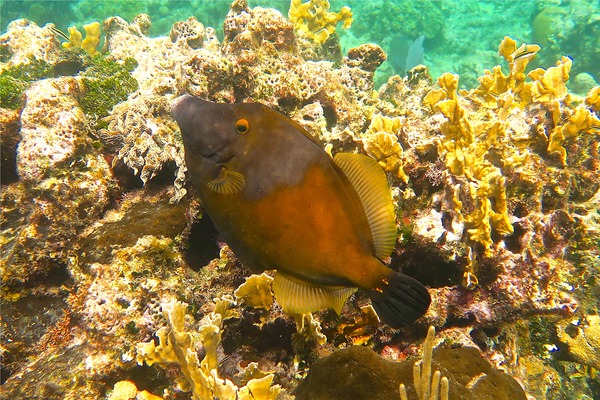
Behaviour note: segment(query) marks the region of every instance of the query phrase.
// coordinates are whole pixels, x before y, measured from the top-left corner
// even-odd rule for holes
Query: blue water
[[[355,45],[370,42],[379,44],[387,51],[389,59],[379,70],[376,82],[381,83],[391,74],[405,72],[407,50],[420,36],[424,36],[422,52],[424,64],[430,67],[433,78],[444,72],[460,73],[463,87],[474,87],[484,70],[502,62],[497,53],[497,46],[506,34],[519,42],[538,42],[543,46],[534,66],[550,67],[564,54],[574,59],[573,74],[587,72],[600,81],[600,1],[594,0],[556,2],[552,1],[454,1],[336,0],[331,5],[332,12],[347,4],[354,12],[354,23],[348,31],[338,29],[343,49],[347,50]],[[176,1],[172,0],[124,1],[69,0],[65,1],[1,1],[1,30],[5,31],[8,23],[15,18],[28,18],[41,25],[51,22],[65,32],[70,25],[80,26],[91,21],[101,21],[110,16],[119,16],[130,21],[139,13],[149,13],[153,24],[150,30],[150,36],[166,35],[174,22],[194,16],[206,26],[213,26],[220,35],[221,26],[230,5],[230,1]],[[285,0],[249,0],[250,6],[274,7],[287,16],[289,2]]]

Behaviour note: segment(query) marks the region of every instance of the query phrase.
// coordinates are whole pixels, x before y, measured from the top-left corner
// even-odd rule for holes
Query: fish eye
[[[239,134],[244,134],[248,132],[249,128],[249,122],[245,119],[241,118],[243,119],[239,119],[236,123],[236,129]]]

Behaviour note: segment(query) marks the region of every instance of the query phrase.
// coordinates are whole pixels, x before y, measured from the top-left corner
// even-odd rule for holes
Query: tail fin
[[[425,287],[418,281],[408,276],[393,271],[387,278],[387,284],[379,289],[369,291],[373,306],[381,321],[394,328],[398,328],[406,326],[412,323],[426,312],[431,301],[430,295]]]

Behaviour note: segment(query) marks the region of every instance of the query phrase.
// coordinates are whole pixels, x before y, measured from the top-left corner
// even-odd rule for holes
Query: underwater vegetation
[[[544,47],[500,35],[486,54],[494,59],[474,78],[448,71],[433,80],[428,66],[416,66],[404,76],[393,75],[379,88],[373,81],[388,55],[383,46],[362,43],[342,52],[343,21],[321,42],[301,35],[300,27],[280,12],[236,0],[228,9],[221,36],[200,16],[185,15],[162,36],[151,37],[152,22],[148,14],[103,19],[97,55],[61,45],[65,40],[51,24],[42,26],[25,19],[12,21],[0,38],[0,78],[16,91],[3,91],[0,113],[2,163],[0,259],[2,306],[2,398],[164,398],[298,398],[322,391],[366,390],[371,398],[400,398],[404,384],[407,399],[419,397],[415,387],[435,386],[446,376],[450,400],[459,396],[552,399],[597,397],[600,242],[600,88],[594,84],[575,94],[570,87],[580,61],[560,54],[545,62]],[[349,298],[339,314],[327,309],[293,319],[273,297],[271,274],[252,276],[213,225],[192,185],[180,129],[172,114],[171,102],[185,93],[216,103],[260,102],[282,113],[323,143],[328,154],[359,153],[370,157],[385,171],[398,235],[386,267],[423,282],[431,296],[431,307],[412,325],[399,330],[380,323],[368,295],[360,291]],[[331,21],[338,19],[341,7],[320,10]],[[361,25],[359,9],[352,7],[353,29]],[[427,335],[425,350],[417,369],[418,345]]]

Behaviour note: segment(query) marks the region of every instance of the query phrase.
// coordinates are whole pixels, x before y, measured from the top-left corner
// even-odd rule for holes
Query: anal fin
[[[303,314],[310,313],[327,308],[332,308],[340,315],[343,306],[349,296],[358,289],[338,286],[325,286],[315,285],[299,279],[290,277],[277,271],[273,283],[273,289],[276,300],[282,307],[284,311],[293,314]]]

